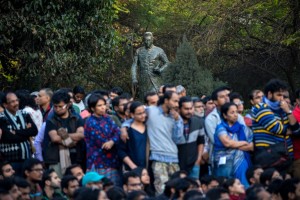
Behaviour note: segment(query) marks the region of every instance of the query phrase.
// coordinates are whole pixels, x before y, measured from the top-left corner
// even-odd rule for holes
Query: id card
[[[226,163],[226,156],[222,156],[224,157],[220,157],[220,159],[218,165],[225,165]]]

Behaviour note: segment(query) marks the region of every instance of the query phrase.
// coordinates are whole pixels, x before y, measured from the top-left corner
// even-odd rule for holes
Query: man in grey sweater
[[[178,150],[176,145],[183,137],[183,121],[178,112],[179,103],[179,96],[174,92],[167,91],[161,99],[158,106],[148,106],[147,111],[148,118],[146,123],[147,127],[147,133],[149,138],[150,144],[150,152],[151,150],[150,160],[152,160],[152,168],[154,175],[154,184],[157,194],[161,194],[164,190],[164,183],[168,181],[170,177],[174,172],[179,171],[178,158]],[[128,127],[131,122],[127,122],[123,123],[122,127]]]

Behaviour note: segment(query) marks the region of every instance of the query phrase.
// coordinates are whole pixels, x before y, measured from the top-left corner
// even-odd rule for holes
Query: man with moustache
[[[43,188],[43,196],[42,200],[47,200],[52,199],[57,197],[61,197],[64,196],[56,191],[61,188],[61,180],[58,176],[54,169],[49,169],[45,171],[43,175],[42,184],[41,184]]]
[[[184,170],[188,172],[190,177],[197,179],[199,178],[201,158],[202,156],[205,140],[204,122],[203,118],[193,114],[194,109],[193,102],[191,98],[186,96],[187,97],[181,97],[179,103],[179,112],[184,124],[184,128],[183,132],[184,136],[177,144],[178,149],[179,165],[181,170]]]
[[[268,82],[265,87],[264,92],[265,96],[263,97],[262,102],[257,104],[252,107],[252,111],[253,127],[252,125],[253,133],[253,139],[255,147],[254,150],[255,160],[256,164],[260,164],[261,160],[259,154],[268,148],[272,145],[279,144],[283,144],[288,151],[289,155],[292,160],[293,156],[293,148],[292,141],[290,135],[299,128],[299,125],[294,117],[290,108],[288,104],[284,99],[284,92],[287,91],[288,87],[286,83],[282,81],[277,79],[273,79]],[[288,168],[289,163],[288,161],[281,164],[280,170],[284,170]]]
[[[72,164],[83,164],[83,157],[82,153],[84,149],[83,148],[84,129],[83,127],[84,123],[82,119],[78,114],[74,113],[69,110],[70,104],[70,97],[66,91],[58,91],[54,93],[52,98],[54,114],[51,118],[46,121],[46,129],[49,132],[45,132],[44,147],[46,149],[44,153],[44,162],[50,165],[50,168],[53,168],[58,174],[60,178],[67,168]]]
[[[19,110],[19,100],[16,95],[16,94],[12,92],[7,92],[4,96],[2,100],[3,105],[5,109],[4,112],[0,113],[0,129],[2,132],[0,143],[0,152],[4,160],[9,161],[15,171],[17,175],[21,175],[22,168],[22,164],[24,161],[32,156],[32,151],[30,143],[30,137],[36,135],[38,131],[36,126],[29,115]]]

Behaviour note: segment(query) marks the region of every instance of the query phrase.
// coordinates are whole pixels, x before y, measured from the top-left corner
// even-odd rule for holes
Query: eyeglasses
[[[55,108],[53,109],[60,110],[66,109],[67,105],[66,103],[64,106],[60,106],[56,105],[52,106]]]
[[[31,171],[39,172],[43,172],[45,170],[41,168],[36,168],[38,169],[31,169]]]
[[[142,183],[135,183],[131,184],[127,184],[132,187],[142,186]]]
[[[4,170],[5,173],[9,173],[9,172],[13,171],[13,168],[9,168]]]

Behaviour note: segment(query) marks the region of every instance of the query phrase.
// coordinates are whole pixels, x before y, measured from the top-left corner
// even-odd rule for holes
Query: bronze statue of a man
[[[158,93],[160,85],[162,84],[161,75],[162,71],[169,65],[169,61],[163,49],[160,48],[153,45],[153,36],[151,32],[146,32],[144,35],[144,46],[137,49],[132,66],[132,83],[136,86],[138,82],[137,77],[137,72],[138,70],[139,82],[139,98],[143,98],[146,92],[154,91]]]

